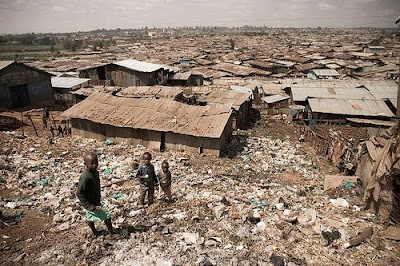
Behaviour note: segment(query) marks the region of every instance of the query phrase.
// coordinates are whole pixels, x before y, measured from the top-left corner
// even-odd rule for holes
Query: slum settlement
[[[396,32],[385,32],[372,29],[297,29],[188,27],[180,28],[82,32],[71,34],[54,34],[55,41],[69,38],[84,45],[74,51],[63,49],[44,59],[20,57],[18,61],[0,61],[0,236],[0,260],[2,264],[194,265],[399,265],[400,156],[398,79],[400,42]],[[79,177],[84,169],[83,156],[88,151],[98,154],[102,204],[112,213],[111,222],[117,234],[109,238],[99,223],[99,236],[92,238],[76,194]],[[155,193],[154,205],[144,207],[138,204],[141,186],[135,176],[146,152],[150,152],[156,173],[168,164],[171,175],[172,201],[160,191]],[[108,46],[91,45],[90,40],[112,40]]]

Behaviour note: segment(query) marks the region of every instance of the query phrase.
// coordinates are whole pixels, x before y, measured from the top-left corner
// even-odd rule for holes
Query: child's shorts
[[[90,222],[101,222],[107,220],[111,218],[111,213],[103,206],[102,205],[100,210],[89,211],[91,210],[86,210],[86,220]]]

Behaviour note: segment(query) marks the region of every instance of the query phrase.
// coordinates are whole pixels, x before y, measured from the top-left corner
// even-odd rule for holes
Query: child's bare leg
[[[93,234],[93,235],[97,236],[99,233],[95,228],[94,222],[87,221],[87,223],[89,226]]]
[[[114,232],[112,225],[111,219],[108,219],[104,221],[106,226],[107,226],[107,228],[109,232],[109,234],[113,234]]]
[[[149,206],[153,204],[154,200],[154,185],[151,185],[148,190],[148,204]]]

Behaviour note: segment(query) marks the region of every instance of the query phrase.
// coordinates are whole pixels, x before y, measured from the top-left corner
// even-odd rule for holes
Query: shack
[[[272,95],[264,97],[262,99],[265,105],[265,107],[270,108],[278,109],[287,107],[289,106],[289,102],[290,96],[285,93],[281,93],[281,94]]]
[[[87,78],[95,80],[103,80],[104,84],[99,83],[98,85],[105,85],[125,87],[134,86],[141,86],[164,85],[167,83],[169,76],[178,71],[177,69],[164,65],[156,64],[130,59],[104,65],[97,66],[90,68],[80,69],[80,78]]]
[[[72,105],[74,100],[73,94],[71,94],[72,91],[88,86],[88,83],[90,79],[85,78],[67,77],[52,77],[51,80],[54,96],[54,101],[60,103],[65,104]]]
[[[61,115],[71,119],[72,134],[84,137],[97,139],[103,141],[110,137],[116,142],[123,142],[134,145],[139,144],[155,150],[174,150],[210,154],[219,156],[222,149],[230,142],[232,135],[232,116],[231,105],[227,104],[204,106],[189,105],[166,98],[155,99],[151,98],[131,98],[119,97],[103,93],[94,93],[86,99],[70,108]]]
[[[337,78],[341,75],[335,70],[333,69],[313,69],[308,72],[307,77],[311,79],[332,79]]]
[[[245,129],[248,127],[250,118],[250,113],[252,106],[252,92],[240,92],[232,90],[216,90],[202,95],[196,99],[200,102],[204,102],[207,106],[212,105],[228,104],[233,110],[233,129]]]
[[[309,110],[311,114],[313,120],[336,120],[345,122],[346,118],[362,118],[367,119],[388,120],[395,116],[386,104],[384,100],[376,99],[348,99],[326,98],[308,98],[308,102]]]
[[[51,104],[53,100],[53,92],[51,82],[51,78],[52,74],[16,61],[0,61],[0,106],[7,108],[18,108],[30,106],[40,107]]]
[[[204,77],[201,73],[197,72],[187,71],[189,72],[184,72],[176,73],[170,76],[168,82],[170,84],[173,86],[203,86],[204,82]]]
[[[385,47],[381,46],[369,46],[365,48],[364,47],[364,52],[367,53],[371,53],[376,55],[380,55],[385,53]]]

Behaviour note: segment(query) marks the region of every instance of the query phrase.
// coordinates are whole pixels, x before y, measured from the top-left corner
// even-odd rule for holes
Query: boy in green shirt
[[[97,171],[98,165],[98,161],[97,154],[91,152],[87,152],[84,156],[84,160],[86,168],[82,173],[78,184],[77,191],[77,196],[80,201],[81,205],[85,208],[86,212],[86,216],[87,222],[90,228],[95,236],[99,235],[99,232],[95,228],[94,222],[104,221],[110,234],[113,234],[113,229],[111,221],[111,214],[101,205],[100,200],[101,196],[100,191],[100,185],[99,172]]]

